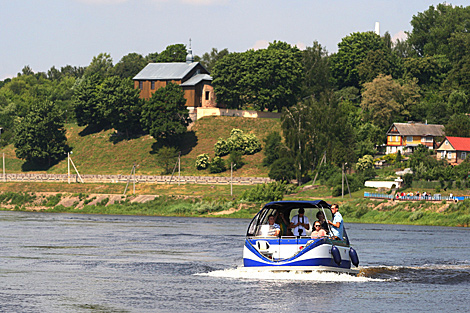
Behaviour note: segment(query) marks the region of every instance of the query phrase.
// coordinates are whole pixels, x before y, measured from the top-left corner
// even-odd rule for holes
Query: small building
[[[140,97],[148,100],[157,89],[164,87],[171,82],[180,85],[184,91],[184,95],[187,101],[186,105],[190,111],[198,107],[217,107],[215,95],[212,85],[211,86],[212,78],[209,72],[203,65],[198,62],[194,62],[192,52],[190,47],[185,62],[161,63],[150,63],[133,78],[134,82],[134,88],[140,89]]]
[[[394,123],[389,129],[387,133],[387,140],[386,153],[388,154],[401,152],[403,154],[411,154],[418,145],[424,145],[431,149],[435,149],[437,145],[436,137],[445,137],[444,125],[418,123],[414,122],[409,122],[407,123]]]
[[[462,137],[453,137],[447,136],[439,146],[436,150],[437,152],[437,159],[440,160],[442,159],[445,160],[452,165],[457,165],[463,162],[470,154],[470,138]]]

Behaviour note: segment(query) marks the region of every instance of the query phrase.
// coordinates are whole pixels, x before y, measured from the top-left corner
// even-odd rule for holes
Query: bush
[[[230,157],[229,155],[227,166],[229,164],[233,164],[233,170],[236,170],[240,168],[244,165],[244,162],[242,158],[242,154],[241,152],[232,150],[230,153]]]
[[[202,170],[208,168],[210,164],[210,159],[208,154],[201,154],[197,156],[195,164],[197,169],[200,170]]]
[[[228,146],[227,141],[221,138],[220,137],[214,146],[215,155],[218,156],[223,156],[227,155],[230,151],[230,150]]]
[[[271,166],[271,168],[268,174],[268,177],[277,181],[284,181],[288,182],[295,177],[294,163],[293,163],[292,159],[288,158],[280,158],[275,161]]]
[[[238,129],[232,129],[230,137],[226,140],[219,138],[219,139],[214,146],[214,149],[216,156],[223,156],[227,155],[232,151],[236,151],[241,152],[242,155],[247,154],[253,154],[261,150],[261,144],[257,137],[251,134],[244,135],[242,130]]]
[[[224,161],[220,156],[216,156],[210,164],[209,169],[210,173],[220,173],[226,170],[225,162]]]
[[[271,183],[265,184],[260,184],[246,191],[242,194],[241,199],[253,202],[260,202],[279,201],[283,199],[284,195],[292,192],[297,189],[293,186],[291,186],[284,182],[275,182]]]

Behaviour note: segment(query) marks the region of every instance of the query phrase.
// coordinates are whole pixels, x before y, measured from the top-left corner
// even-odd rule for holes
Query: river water
[[[244,235],[249,221],[237,219],[157,217],[31,213],[17,212],[0,212],[0,312],[389,312],[425,311],[430,312],[468,312],[470,304],[470,228],[427,227],[395,225],[347,224],[348,235],[360,258],[361,276],[355,277],[345,274],[323,273],[266,273],[241,269]]]

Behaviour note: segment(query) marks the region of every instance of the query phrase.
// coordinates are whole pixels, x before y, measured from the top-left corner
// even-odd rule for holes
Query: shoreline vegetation
[[[250,202],[238,199],[241,194],[253,186],[233,186],[233,196],[230,196],[230,186],[204,185],[171,185],[137,184],[135,196],[128,191],[126,195],[122,195],[125,184],[72,184],[46,183],[1,183],[0,188],[0,210],[7,211],[95,214],[126,215],[159,216],[204,217],[243,218],[251,219],[266,202]],[[415,225],[468,227],[470,223],[470,200],[461,201],[457,203],[446,201],[432,203],[428,201],[401,201],[364,199],[361,191],[354,193],[352,198],[330,197],[323,195],[324,191],[320,188],[314,194],[301,191],[284,197],[284,200],[304,200],[323,199],[330,203],[339,203],[341,212],[346,223],[402,224]]]

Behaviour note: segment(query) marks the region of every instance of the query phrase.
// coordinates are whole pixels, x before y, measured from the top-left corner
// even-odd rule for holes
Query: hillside
[[[71,157],[81,174],[129,174],[134,163],[139,165],[136,170],[136,175],[158,175],[162,173],[162,168],[157,165],[156,158],[154,154],[162,144],[148,135],[128,140],[116,137],[114,130],[104,130],[97,132],[85,134],[88,130],[75,124],[66,124],[68,143],[73,149]],[[181,165],[181,175],[190,175],[207,176],[212,175],[207,170],[199,171],[194,166],[196,157],[200,154],[208,152],[212,159],[214,155],[213,147],[219,137],[227,138],[233,128],[239,128],[245,132],[254,134],[262,141],[270,131],[280,131],[280,119],[258,119],[234,117],[204,117],[194,123],[190,130],[178,144],[182,152]],[[48,169],[33,168],[22,160],[16,158],[13,145],[9,145],[0,149],[0,153],[5,153],[6,173],[13,173],[67,173],[67,162],[65,156],[63,160]],[[264,154],[264,150],[256,154],[242,157],[246,164],[236,172],[236,176],[267,176],[267,169],[261,165]],[[221,176],[230,175],[230,170],[216,175]]]

